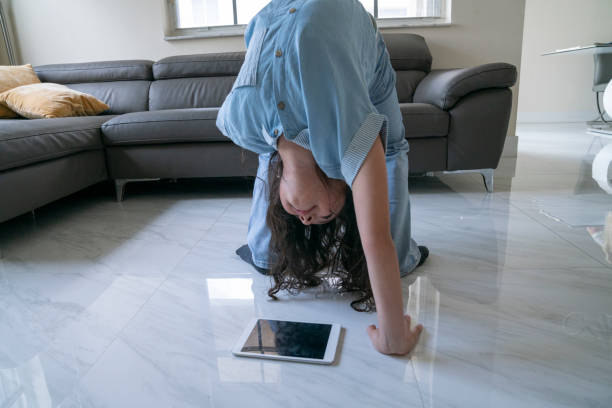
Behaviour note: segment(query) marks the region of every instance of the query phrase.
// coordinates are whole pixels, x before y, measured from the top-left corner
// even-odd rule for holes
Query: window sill
[[[196,28],[178,29],[171,33],[164,36],[164,40],[168,41],[204,38],[243,36],[247,25],[234,25],[232,26],[204,27]]]
[[[247,25],[237,25],[234,26],[207,27],[175,30],[175,32],[164,36],[164,40],[168,41],[185,40],[203,38],[243,36]],[[400,18],[396,19],[378,19],[377,22],[379,29],[385,29],[411,27],[440,27],[452,25],[450,19],[438,18]]]
[[[450,19],[440,18],[397,18],[395,19],[390,18],[386,19],[377,19],[377,25],[379,29],[393,28],[412,27],[429,27],[452,26]]]

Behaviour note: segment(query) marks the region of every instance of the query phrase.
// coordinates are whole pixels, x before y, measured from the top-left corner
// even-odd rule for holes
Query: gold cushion
[[[30,64],[19,66],[0,66],[0,93],[5,91],[22,85],[26,85],[34,83],[40,83],[40,81]],[[0,103],[0,118],[11,118],[16,117],[19,115]]]
[[[4,104],[12,110],[25,117],[33,119],[44,118],[53,118],[73,116],[80,116],[97,115],[110,108],[108,105],[91,95],[74,90],[64,85],[52,83],[39,83],[16,87],[0,94],[0,104]]]

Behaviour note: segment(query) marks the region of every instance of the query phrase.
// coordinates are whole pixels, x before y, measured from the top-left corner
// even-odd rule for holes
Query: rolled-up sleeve
[[[375,46],[363,43],[369,41],[375,42],[375,30],[367,13],[357,9],[349,10],[331,7],[324,14],[319,6],[318,14],[311,17],[309,23],[300,30],[298,40],[299,75],[307,123],[309,144],[314,157],[319,166],[329,177],[344,179],[350,187],[377,137],[381,134],[386,148],[386,117],[378,112],[371,101],[369,93],[369,75],[375,64]]]
[[[262,122],[261,117],[263,113],[252,107],[252,100],[258,98],[259,93],[254,84],[235,89],[233,88],[226,97],[217,114],[216,125],[220,132],[225,136],[232,140],[236,145],[259,154],[270,153],[275,150],[275,146],[268,143],[261,131],[266,132],[262,127]],[[245,34],[245,42],[248,51],[258,21],[259,15],[253,18],[246,27]],[[238,77],[243,70],[254,69],[245,65],[249,62],[245,60]],[[257,54],[253,61],[259,60],[259,54]]]
[[[226,126],[226,122],[227,110],[229,102],[228,99],[229,94],[224,101],[218,112],[216,120],[216,126],[225,137],[231,137]],[[244,38],[246,47],[248,50],[249,41],[252,36],[255,23],[257,17],[250,20],[245,30]]]
[[[276,149],[276,145],[268,142],[266,138],[267,134],[264,128],[262,128],[259,119],[255,116],[256,112],[248,107],[248,101],[241,98],[234,99],[236,91],[232,91],[226,98],[218,112],[216,121],[216,125],[222,134],[230,139],[237,145],[243,148],[259,154],[273,153]]]

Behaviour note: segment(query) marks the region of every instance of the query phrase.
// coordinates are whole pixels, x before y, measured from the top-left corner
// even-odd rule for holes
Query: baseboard
[[[514,135],[515,136],[507,136],[504,143],[504,147],[502,153],[502,157],[517,157],[518,147],[518,136]]]
[[[579,122],[585,122],[594,120],[598,118],[598,113],[595,111],[588,110],[590,111],[579,111],[557,112],[517,112],[517,123],[556,123]],[[606,120],[608,116],[606,115]]]

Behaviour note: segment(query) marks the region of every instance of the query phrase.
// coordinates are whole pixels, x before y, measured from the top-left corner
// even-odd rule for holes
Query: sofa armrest
[[[449,110],[463,97],[469,93],[488,88],[508,88],[515,84],[517,77],[516,66],[506,63],[489,63],[469,68],[432,70],[418,85],[414,93],[413,102],[418,103],[426,103],[434,105],[444,110]]]

